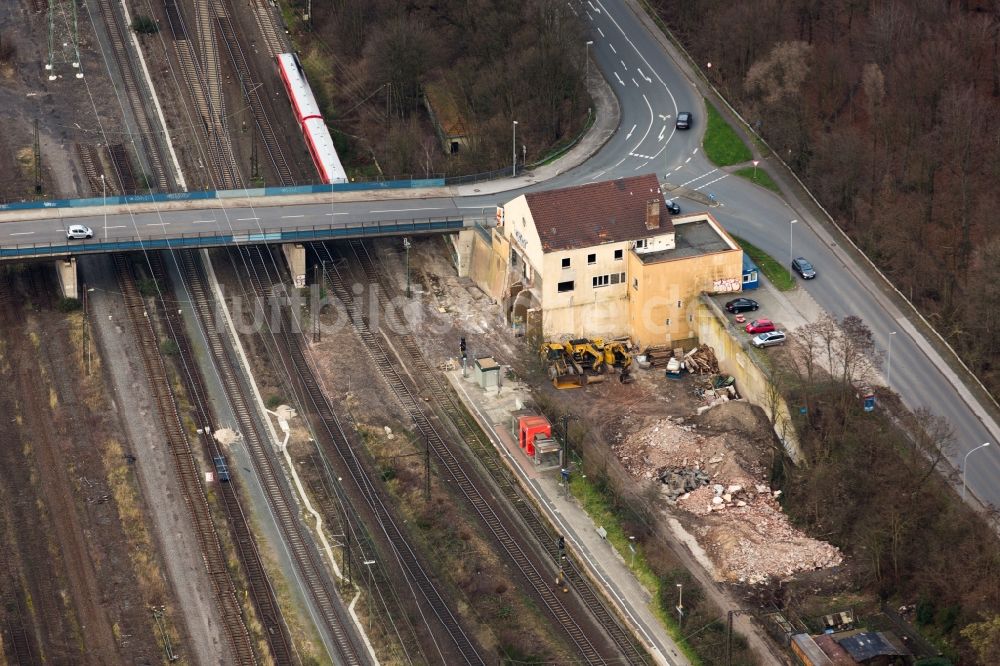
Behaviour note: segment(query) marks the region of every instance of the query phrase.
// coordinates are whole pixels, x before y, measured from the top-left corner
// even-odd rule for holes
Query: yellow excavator
[[[632,381],[631,372],[631,368],[633,361],[632,356],[629,352],[624,342],[617,340],[613,340],[600,345],[605,359],[605,363],[609,368],[613,367],[619,369],[619,381],[622,383],[628,383]]]
[[[570,343],[546,342],[540,348],[540,358],[545,365],[547,372],[555,387],[561,389],[577,388],[604,380],[602,376],[591,376],[588,371],[575,357],[574,348]]]
[[[623,341],[617,340],[605,342],[601,339],[576,338],[565,342],[546,342],[541,346],[540,356],[547,369],[548,374],[557,388],[574,388],[604,381],[605,375],[617,368],[620,382],[627,383],[632,380],[631,373],[632,357]]]

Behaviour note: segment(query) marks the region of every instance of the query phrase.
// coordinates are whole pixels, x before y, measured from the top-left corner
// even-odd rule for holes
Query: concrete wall
[[[56,261],[56,269],[62,295],[66,298],[79,298],[77,266],[77,261],[75,257],[70,257],[66,259],[60,259]]]
[[[306,262],[305,249],[303,245],[298,243],[292,244],[281,244],[282,252],[286,259],[290,273],[293,278],[295,288],[306,287]]]
[[[455,234],[449,234],[444,237],[449,245],[452,253],[453,262],[459,277],[464,277],[469,276],[470,264],[472,257],[472,252],[474,239],[478,234],[475,229],[465,229]]]
[[[742,253],[740,249],[645,263],[635,253],[628,253],[629,277],[628,291],[631,302],[629,326],[633,340],[643,345],[659,345],[694,337],[697,333],[695,321],[700,293],[717,293],[719,284],[734,280],[737,288],[740,283],[742,267]]]
[[[734,376],[739,393],[750,402],[761,407],[774,423],[775,432],[784,444],[786,452],[797,464],[804,459],[792,425],[788,406],[771,386],[766,361],[768,353],[749,346],[749,336],[731,324],[722,310],[713,301],[703,296],[697,300],[694,319],[699,342],[710,346],[714,349],[722,373]],[[785,353],[782,348],[774,353]]]

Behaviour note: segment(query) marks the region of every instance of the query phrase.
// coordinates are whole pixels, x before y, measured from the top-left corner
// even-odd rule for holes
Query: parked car
[[[67,240],[74,239],[88,239],[94,236],[92,229],[83,225],[76,224],[68,226],[66,233]]]
[[[757,319],[747,324],[744,330],[748,333],[755,334],[770,332],[776,330],[776,327],[772,321],[768,319]]]
[[[792,261],[792,269],[804,279],[812,279],[816,277],[816,272],[812,265],[804,257],[798,257]]]
[[[725,308],[732,313],[740,313],[746,311],[756,311],[759,307],[758,302],[752,299],[741,297],[729,301],[725,303]]]
[[[786,339],[786,335],[784,331],[777,331],[777,330],[759,334],[752,339],[751,342],[755,347],[760,348],[783,344]]]
[[[679,215],[681,212],[680,206],[675,201],[671,199],[667,199],[665,202],[665,206],[669,213],[673,215]]]
[[[693,120],[691,112],[681,112],[677,114],[676,125],[676,129],[681,130],[685,130],[690,129]]]

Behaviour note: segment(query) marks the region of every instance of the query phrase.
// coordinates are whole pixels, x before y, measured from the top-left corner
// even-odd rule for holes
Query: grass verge
[[[638,580],[652,595],[651,605],[656,615],[683,652],[695,666],[703,663],[694,649],[684,638],[680,628],[672,614],[672,609],[666,608],[663,602],[665,579],[655,573],[647,560],[645,553],[641,545],[636,545],[634,559],[629,549],[630,540],[623,527],[613,501],[603,484],[578,473],[570,480],[570,490],[596,525],[603,527],[607,532],[606,539],[623,558]]]
[[[733,237],[746,253],[757,265],[772,284],[781,291],[789,291],[796,286],[795,280],[789,270],[773,258],[752,244],[737,236]]]
[[[748,161],[752,159],[752,153],[739,136],[711,103],[706,100],[707,118],[707,126],[703,141],[703,145],[706,156],[717,166],[723,167]]]
[[[760,186],[779,194],[781,193],[780,188],[767,172],[762,169],[751,167],[745,167],[734,172],[734,175],[742,177]]]

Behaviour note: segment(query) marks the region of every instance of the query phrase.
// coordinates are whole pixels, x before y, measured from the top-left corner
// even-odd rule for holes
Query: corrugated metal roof
[[[840,639],[835,640],[849,653],[854,660],[860,663],[881,655],[896,656],[907,654],[899,650],[880,632],[864,632]]]
[[[544,252],[596,246],[607,243],[635,240],[672,232],[674,228],[666,207],[656,174],[644,175],[560,189],[529,193],[526,197]],[[659,201],[659,229],[651,230],[646,229],[646,203],[655,199]]]

